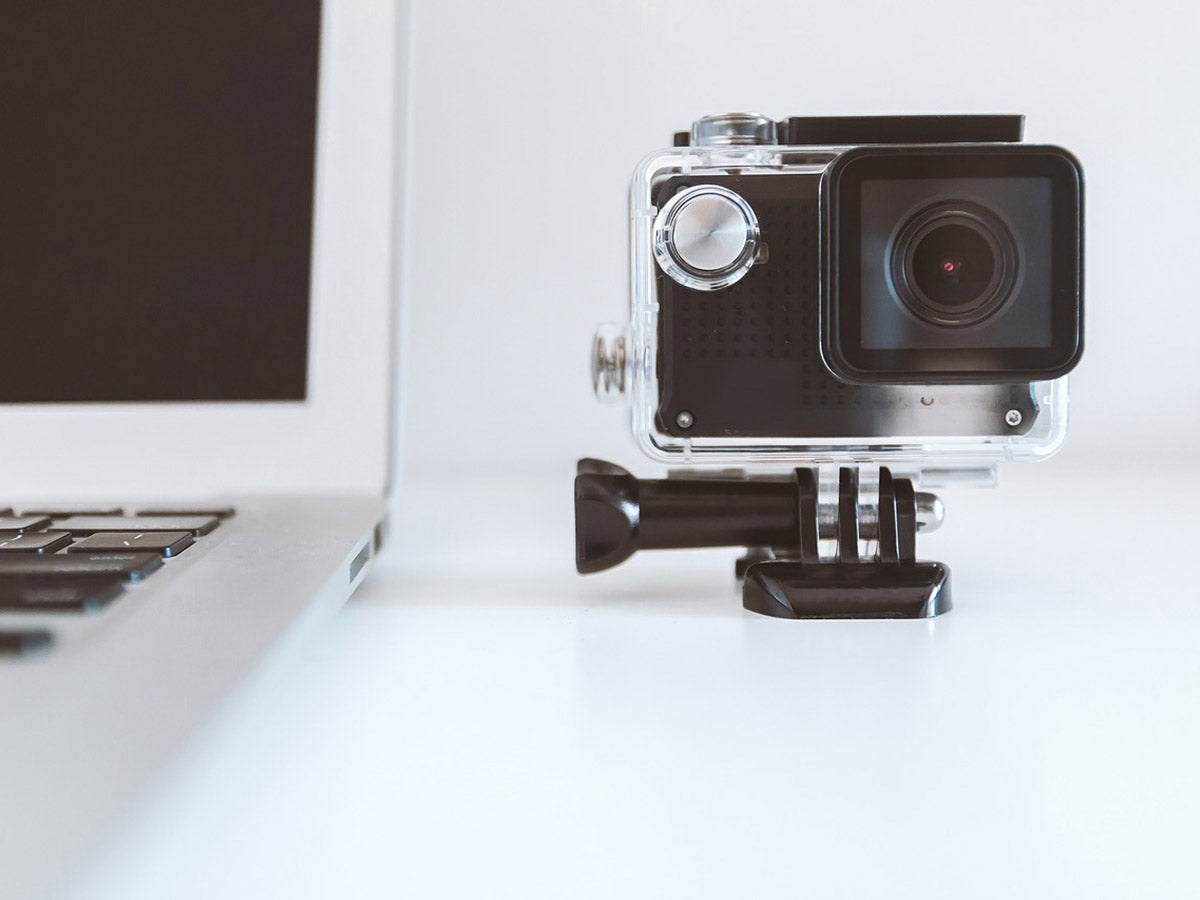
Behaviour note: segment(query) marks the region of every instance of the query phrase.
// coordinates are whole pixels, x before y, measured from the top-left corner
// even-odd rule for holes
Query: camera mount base
[[[824,564],[812,566],[793,561],[775,560],[753,565],[743,585],[743,605],[748,611],[779,618],[802,619],[830,619],[931,618],[951,609],[948,566],[937,562],[916,562],[909,566],[883,567],[877,564]]]
[[[755,548],[738,561],[738,573],[743,579],[743,606],[749,611],[780,618],[803,619],[851,618],[930,618],[951,609],[950,569],[942,563],[915,560],[916,510],[915,493],[910,479],[894,478],[886,467],[880,469],[877,529],[878,553],[868,560],[859,557],[860,517],[857,470],[845,467],[839,470],[838,522],[838,555],[834,561],[821,560],[818,550],[817,474],[811,469],[796,469],[798,544],[788,549]]]
[[[749,548],[737,564],[737,575],[743,578],[743,606],[750,611],[779,618],[803,619],[860,618],[929,618],[951,609],[950,570],[942,563],[915,560],[918,503],[911,480],[893,477],[887,467],[880,467],[875,521],[866,520],[859,505],[859,470],[844,466],[839,471],[836,519],[837,557],[822,559],[818,548],[823,521],[818,496],[818,471],[799,467],[788,480],[773,476],[669,478],[665,480],[639,480],[617,465],[588,458],[579,462],[575,481],[576,567],[584,575],[616,566],[638,550],[736,545]],[[860,537],[873,538],[878,549],[869,557],[860,557]]]

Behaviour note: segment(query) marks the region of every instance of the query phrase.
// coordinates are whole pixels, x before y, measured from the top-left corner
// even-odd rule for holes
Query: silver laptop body
[[[18,83],[0,85],[18,110],[5,124],[9,168],[0,176],[0,286],[10,356],[0,367],[0,511],[0,596],[0,736],[1,894],[25,898],[68,894],[78,874],[230,694],[342,605],[365,575],[384,538],[393,460],[397,215],[408,11],[389,0],[277,0],[179,5],[138,0],[114,10],[79,1],[73,21],[38,19],[37,4],[6,19],[6,44],[22,48],[6,67]],[[64,567],[79,575],[58,589],[50,576]]]

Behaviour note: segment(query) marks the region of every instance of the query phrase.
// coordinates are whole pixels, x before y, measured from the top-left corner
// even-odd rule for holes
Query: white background
[[[689,2],[497,3],[419,0],[415,3],[404,399],[406,471],[410,477],[476,474],[567,474],[578,456],[593,455],[647,468],[630,438],[624,407],[602,408],[591,399],[586,352],[596,322],[625,320],[627,307],[626,187],[636,162],[702,114],[740,109],[770,114],[1025,113],[1027,141],[1065,145],[1082,160],[1086,175],[1086,353],[1072,381],[1072,430],[1058,463],[1158,456],[1190,459],[1200,430],[1200,288],[1200,118],[1197,114],[1200,10],[1194,3],[930,2]]]

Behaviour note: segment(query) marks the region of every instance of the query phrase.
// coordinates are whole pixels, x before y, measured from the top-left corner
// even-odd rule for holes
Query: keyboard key
[[[43,516],[2,516],[0,520],[0,533],[22,533],[41,530],[50,525],[50,518]]]
[[[136,552],[110,553],[86,553],[39,555],[19,554],[0,554],[0,583],[7,581],[11,576],[94,575],[122,576],[130,580],[139,580],[162,566],[162,556],[157,553]]]
[[[7,630],[0,630],[0,656],[30,656],[49,649],[53,641],[51,632],[43,630]]]
[[[235,509],[231,507],[194,507],[190,508],[173,506],[168,507],[141,509],[137,510],[137,515],[158,517],[167,516],[179,517],[196,516],[215,517],[221,519],[229,518],[235,515]]]
[[[73,516],[116,516],[123,515],[123,509],[119,507],[106,508],[56,505],[58,506],[45,506],[38,508],[23,509],[22,514],[28,516],[46,516],[54,519],[65,518]]]
[[[0,577],[0,610],[22,612],[94,612],[105,606],[123,592],[123,577],[111,575],[60,575],[51,577],[42,576]]]
[[[70,546],[69,552],[142,551],[159,553],[165,557],[174,557],[194,543],[193,533],[186,531],[173,532],[121,532],[97,533],[82,539]]]
[[[147,517],[129,517],[79,516],[56,521],[53,527],[81,536],[104,532],[183,531],[199,536],[209,533],[219,525],[219,519],[213,516]]]
[[[22,534],[0,534],[0,552],[18,552],[42,554],[52,553],[72,543],[69,533],[46,531]]]

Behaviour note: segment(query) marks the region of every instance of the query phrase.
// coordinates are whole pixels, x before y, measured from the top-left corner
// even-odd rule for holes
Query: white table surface
[[[231,705],[85,883],[89,897],[1200,897],[1200,543],[1200,477],[1164,465],[1100,490],[1107,470],[1080,471],[1056,462],[1005,469],[999,490],[948,490],[946,526],[919,540],[919,555],[952,565],[955,610],[936,621],[789,622],[746,614],[733,587],[730,551],[647,553],[608,573],[582,578],[573,573],[569,469],[555,483],[423,485],[410,488],[387,554],[341,615],[293,658]]]

